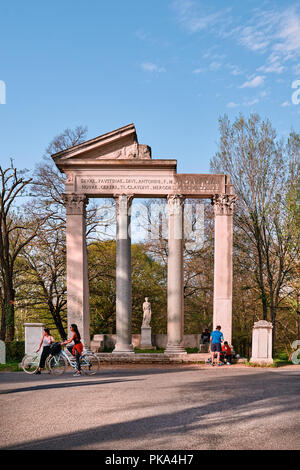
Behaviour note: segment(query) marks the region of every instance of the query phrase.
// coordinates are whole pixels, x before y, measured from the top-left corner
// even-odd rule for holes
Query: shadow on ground
[[[299,405],[300,375],[267,372],[216,376],[207,373],[207,380],[192,381],[177,385],[177,398],[173,412],[156,414],[153,404],[153,415],[111,424],[106,424],[84,430],[42,439],[31,440],[18,445],[6,447],[1,449],[51,449],[108,448],[119,449],[126,448],[126,443],[130,442],[132,449],[156,448],[154,442],[159,438],[160,448],[171,449],[173,440],[181,437],[183,444],[181,448],[217,448],[220,443],[225,442],[225,437],[232,439],[232,446],[239,437],[239,429],[250,429],[247,443],[239,448],[271,448],[272,439],[278,439],[279,448],[300,448],[299,429]],[[253,443],[264,430],[265,425],[271,432],[265,430],[265,442],[258,442],[255,447]],[[135,408],[140,409],[150,405],[149,400],[139,404]],[[168,402],[168,394],[166,390],[164,403]],[[199,404],[199,399],[203,398],[203,403]],[[176,410],[180,404],[183,409]],[[277,424],[280,417],[281,425]],[[124,410],[128,409],[124,403]]]

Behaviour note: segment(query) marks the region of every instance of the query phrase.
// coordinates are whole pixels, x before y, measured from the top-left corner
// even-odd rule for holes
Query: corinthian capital
[[[237,199],[236,195],[221,194],[217,194],[212,197],[212,204],[214,208],[214,212],[215,216],[218,215],[233,215],[233,211],[234,205]]]
[[[86,195],[81,195],[73,193],[71,194],[63,194],[63,199],[66,210],[67,215],[86,215],[86,206],[88,203],[88,199]]]
[[[173,195],[169,195],[167,196],[168,206],[168,210],[171,212],[177,212],[181,211],[184,206],[185,196],[179,194],[175,194]]]
[[[133,195],[127,194],[116,194],[113,196],[116,202],[116,209],[117,215],[122,214],[129,214],[130,212],[131,206],[133,199]]]

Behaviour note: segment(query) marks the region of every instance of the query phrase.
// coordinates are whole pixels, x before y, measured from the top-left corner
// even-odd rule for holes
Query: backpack
[[[50,353],[51,355],[55,355],[59,353],[60,352],[62,348],[60,342],[55,342],[50,345]]]

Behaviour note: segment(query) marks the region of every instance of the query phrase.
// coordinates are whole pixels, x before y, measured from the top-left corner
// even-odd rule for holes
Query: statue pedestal
[[[152,346],[151,333],[151,327],[142,327],[141,330],[141,343],[140,348],[143,349],[156,349],[156,347],[154,346]]]

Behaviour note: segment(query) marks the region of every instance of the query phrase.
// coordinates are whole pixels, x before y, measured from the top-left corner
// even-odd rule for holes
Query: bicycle
[[[39,366],[41,354],[40,352],[35,352],[31,353],[25,354],[21,362],[21,366],[24,371],[28,374],[34,374],[37,370]],[[46,367],[49,371],[49,369],[47,366],[47,360],[46,363]]]
[[[71,366],[74,370],[77,370],[77,366],[75,358],[68,355],[63,349],[57,354],[49,356],[46,361],[46,366],[53,375],[60,375],[64,373],[67,367],[67,366]],[[98,358],[91,350],[85,349],[80,357],[80,364],[82,372],[88,375],[94,375],[99,371],[100,363]]]

